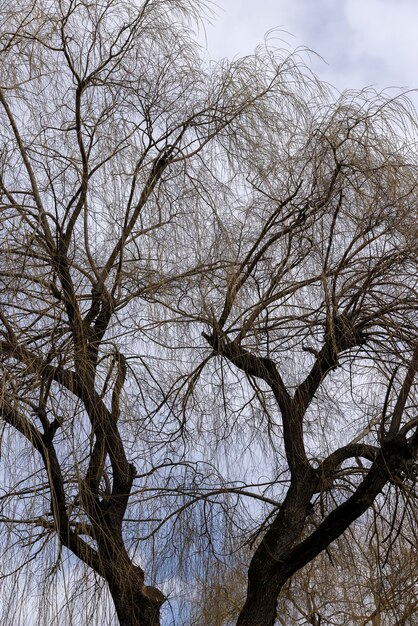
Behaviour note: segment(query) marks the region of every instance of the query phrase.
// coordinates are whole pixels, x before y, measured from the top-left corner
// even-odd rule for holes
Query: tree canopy
[[[418,432],[416,375],[418,366],[417,123],[413,107],[402,94],[393,97],[368,90],[337,94],[310,72],[304,50],[289,53],[266,44],[253,55],[232,61],[209,62],[194,34],[209,7],[198,0],[4,0],[0,9],[0,237],[1,470],[0,521],[2,618],[17,624],[112,624],[150,626],[187,623],[199,591],[219,565],[233,573],[237,554],[246,559],[247,590],[232,618],[238,626],[273,626],[293,575],[320,555],[360,520],[370,528],[384,521],[392,546],[408,524],[408,537],[414,536]]]

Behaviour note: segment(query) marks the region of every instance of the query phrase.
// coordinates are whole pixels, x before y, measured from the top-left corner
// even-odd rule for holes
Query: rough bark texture
[[[160,626],[160,608],[164,600],[163,594],[155,588],[145,586],[139,587],[136,575],[126,579],[120,578],[117,582],[113,582],[109,587],[114,603],[120,626]]]

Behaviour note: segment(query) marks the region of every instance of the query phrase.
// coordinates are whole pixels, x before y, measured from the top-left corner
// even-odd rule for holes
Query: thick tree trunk
[[[277,614],[277,598],[281,588],[286,580],[280,581],[275,577],[270,577],[267,575],[259,580],[257,585],[253,585],[247,596],[247,599],[238,619],[237,626],[274,626]]]
[[[114,603],[120,626],[160,626],[160,608],[164,601],[164,595],[157,589],[153,587],[141,586],[136,576],[124,578],[120,577],[117,582],[113,582],[109,587]]]
[[[160,626],[160,608],[162,603],[162,599],[153,599],[148,597],[139,591],[133,593],[129,590],[122,590],[112,592],[113,601],[115,605],[116,611],[120,626]]]
[[[275,519],[255,552],[251,562],[248,574],[248,585],[247,598],[237,622],[237,626],[274,626],[277,613],[277,598],[282,587],[290,576],[286,559],[295,544],[300,541],[307,517],[311,509],[310,501],[315,488],[315,480],[313,475],[310,480],[302,481],[298,484],[292,485]]]
[[[125,548],[119,528],[108,526],[102,518],[102,526],[97,527],[96,534],[103,567],[102,575],[106,579],[115,607],[120,626],[160,626],[160,609],[165,599],[163,593],[156,588],[144,585],[144,572],[142,568],[132,563],[131,559]]]

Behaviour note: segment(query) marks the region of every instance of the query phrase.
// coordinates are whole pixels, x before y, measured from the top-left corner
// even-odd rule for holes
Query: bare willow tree
[[[416,379],[418,364],[417,321],[417,200],[414,114],[408,114],[408,104],[366,92],[358,94],[344,94],[335,105],[317,107],[314,98],[306,102],[311,109],[289,119],[283,102],[271,101],[269,133],[254,138],[251,121],[232,135],[230,149],[241,157],[243,180],[240,201],[225,235],[235,266],[212,290],[203,337],[212,349],[214,377],[219,366],[226,372],[220,386],[229,378],[231,389],[246,381],[241,406],[246,425],[267,431],[276,473],[271,479],[269,496],[275,501],[255,529],[255,547],[249,568],[247,597],[236,624],[242,626],[275,624],[277,596],[291,576],[317,556],[373,505],[393,502],[393,509],[414,503],[418,438]],[[225,419],[239,400],[227,397]],[[233,243],[230,233],[239,231],[240,235]]]
[[[237,129],[230,148],[243,158],[242,173],[248,184],[234,222],[225,236],[234,255],[235,270],[217,283],[202,336],[213,349],[212,358],[229,372],[231,379],[248,381],[241,406],[259,407],[276,464],[276,480],[271,480],[272,498],[277,501],[257,530],[256,546],[249,569],[247,597],[237,622],[238,626],[275,623],[277,595],[290,577],[336,539],[377,500],[395,498],[395,508],[415,501],[416,456],[418,441],[415,379],[418,366],[417,321],[417,254],[415,144],[411,130],[414,120],[401,103],[367,93],[344,95],[334,106],[318,111],[311,100],[312,113],[291,122],[281,110],[269,112],[271,134],[251,146],[253,140]],[[241,231],[234,247],[229,231]],[[287,486],[278,485],[277,474],[281,472]]]
[[[336,99],[305,69],[302,52],[287,56],[266,46],[253,57],[216,65],[205,62],[191,35],[206,5],[190,0],[39,0],[2,3],[0,66],[1,351],[2,485],[1,495],[3,608],[18,623],[72,623],[116,623],[108,600],[111,596],[120,625],[157,626],[164,603],[167,622],[182,619],[175,599],[197,593],[195,577],[240,540],[252,544],[247,593],[237,624],[270,626],[275,622],[279,592],[292,575],[322,552],[372,505],[405,511],[415,497],[415,463],[418,445],[415,376],[418,365],[417,330],[417,261],[415,120],[406,100],[365,92]],[[34,592],[42,582],[45,595]]]
[[[13,456],[3,470],[2,517],[5,551],[14,553],[2,572],[6,578],[49,547],[49,571],[63,570],[62,549],[69,551],[107,582],[120,624],[157,624],[164,593],[146,583],[139,559],[124,543],[124,520],[134,484],[158,457],[151,447],[134,446],[141,437],[146,412],[147,378],[154,380],[145,357],[159,358],[153,328],[165,321],[158,312],[160,297],[182,278],[182,283],[208,265],[208,253],[196,245],[193,216],[208,193],[199,171],[216,166],[207,146],[231,121],[279,81],[279,71],[263,75],[250,86],[243,82],[247,64],[204,69],[190,34],[203,4],[186,0],[163,0],[90,2],[83,0],[31,1],[1,3],[1,154],[0,177],[2,240],[1,328],[3,445]],[[135,400],[136,427],[130,427],[122,389]],[[170,428],[158,427],[158,446],[165,445]],[[158,386],[147,393],[158,406],[162,398]],[[30,546],[20,561],[14,548]]]

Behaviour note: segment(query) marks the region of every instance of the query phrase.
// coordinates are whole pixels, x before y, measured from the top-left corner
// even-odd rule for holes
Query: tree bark
[[[303,526],[309,511],[309,483],[316,484],[307,480],[308,485],[299,489],[291,487],[280,511],[255,552],[249,567],[247,599],[237,621],[237,626],[274,626],[276,615],[276,602],[281,589],[294,573],[312,560],[336,539],[371,506],[390,478],[395,474],[413,457],[413,453],[405,438],[399,435],[385,441],[367,475],[350,498],[332,511],[313,533],[301,541]]]
[[[237,626],[274,626],[277,612],[277,598],[282,587],[289,578],[286,558],[293,547],[301,538],[307,517],[311,507],[310,501],[315,490],[316,482],[313,470],[312,477],[291,486],[285,499],[273,522],[255,552],[249,568],[247,598],[237,622]]]
[[[119,585],[114,585],[110,588],[120,626],[160,626],[160,608],[164,600],[163,594],[155,588],[149,587],[136,588],[132,581],[126,581]]]
[[[120,626],[160,626],[160,609],[165,599],[164,595],[156,588],[147,586],[143,584],[144,575],[142,569],[127,562],[125,568],[119,564],[112,566],[107,578],[110,592],[115,606],[116,612]]]

